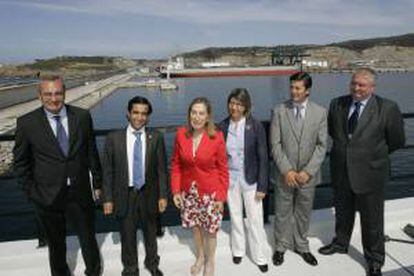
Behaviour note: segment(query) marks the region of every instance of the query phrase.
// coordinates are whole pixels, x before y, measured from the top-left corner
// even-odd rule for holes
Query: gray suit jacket
[[[327,146],[327,114],[326,109],[309,100],[308,101],[302,130],[298,129],[295,122],[293,103],[289,100],[280,105],[276,106],[273,110],[270,133],[270,137],[272,156],[281,175],[278,179],[279,184],[282,180],[282,176],[290,170],[298,171],[303,170],[310,174],[311,178],[309,185],[315,185],[321,182],[320,167],[325,157]]]
[[[405,143],[405,138],[403,120],[398,106],[392,101],[376,96],[371,97],[363,111],[360,117],[356,128],[351,139],[348,138],[347,124],[349,109],[352,103],[352,97],[348,95],[334,99],[331,101],[328,119],[329,123],[329,134],[332,138],[333,142],[331,153],[331,172],[333,185],[337,188],[348,176],[352,190],[356,193],[365,193],[373,191],[377,189],[382,189],[390,174],[390,165],[389,154],[399,148],[403,147]]]

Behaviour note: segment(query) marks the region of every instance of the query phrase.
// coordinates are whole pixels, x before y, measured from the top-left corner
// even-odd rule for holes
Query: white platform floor
[[[315,267],[308,266],[300,256],[290,251],[286,252],[284,264],[276,268],[271,262],[271,246],[273,242],[272,231],[272,224],[266,225],[268,244],[269,271],[263,275],[251,261],[247,255],[239,265],[233,265],[229,244],[229,222],[224,222],[221,230],[218,235],[218,242],[216,264],[216,275],[225,275],[250,276],[254,275],[303,276],[322,276],[327,275],[344,276],[365,275],[360,233],[359,219],[357,216],[349,254],[344,255],[322,256],[316,252],[319,247],[331,241],[334,227],[333,209],[324,209],[313,212],[310,234],[310,242],[311,250],[319,261],[319,265]],[[45,276],[50,275],[48,266],[47,249],[36,249],[37,239],[0,243],[0,275],[9,276]],[[191,231],[184,230],[180,227],[167,227],[165,236],[158,240],[159,252],[161,259],[160,268],[166,276],[173,276],[190,275],[189,268],[194,260],[193,245]],[[387,201],[385,211],[385,234],[393,238],[412,240],[401,231],[405,224],[414,222],[414,198],[402,199]],[[383,270],[383,276],[414,276],[414,245],[395,242],[386,242],[386,260]],[[120,258],[120,243],[118,233],[97,234],[97,237],[104,263],[104,275],[120,275],[122,270]],[[68,240],[68,263],[74,275],[83,275],[84,266],[76,237],[70,236]],[[151,275],[143,268],[144,252],[141,234],[139,231],[139,253],[140,275]]]

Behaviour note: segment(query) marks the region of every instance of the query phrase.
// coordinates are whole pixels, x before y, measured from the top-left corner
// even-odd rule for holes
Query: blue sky
[[[166,57],[180,52],[199,49],[212,46],[269,46],[283,44],[322,44],[353,39],[404,34],[414,32],[414,1],[410,0],[377,1],[361,0],[296,0],[292,1],[264,0],[163,0],[37,0],[0,0],[0,62],[14,62],[29,61],[35,58],[46,58],[62,55],[108,55],[141,58],[151,58]]]

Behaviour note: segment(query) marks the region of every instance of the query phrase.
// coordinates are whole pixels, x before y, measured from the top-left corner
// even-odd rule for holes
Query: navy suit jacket
[[[246,118],[245,133],[244,161],[244,167],[246,182],[249,184],[253,184],[257,182],[257,191],[267,193],[268,185],[268,154],[266,134],[265,130],[261,122],[251,117]],[[228,117],[218,124],[224,135],[227,141],[228,128],[230,123],[230,118]]]

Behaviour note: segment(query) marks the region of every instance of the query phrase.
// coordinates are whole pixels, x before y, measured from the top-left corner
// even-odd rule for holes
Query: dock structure
[[[266,251],[269,263],[269,272],[263,275],[251,260],[248,251],[241,264],[235,266],[232,261],[229,238],[230,226],[228,221],[223,222],[222,227],[218,234],[218,240],[216,258],[216,275],[220,276],[225,275],[251,276],[260,275],[296,276],[334,275],[336,276],[365,275],[363,251],[362,252],[359,218],[357,217],[348,254],[337,254],[330,256],[324,256],[317,253],[317,249],[324,244],[330,242],[334,233],[334,210],[330,208],[313,211],[310,229],[310,248],[320,263],[316,268],[305,263],[300,256],[290,251],[286,251],[284,264],[277,267],[271,263],[273,236],[273,224],[266,224],[266,230],[268,245]],[[36,249],[37,240],[23,240],[17,241],[0,243],[0,275],[17,276],[42,276],[49,275],[48,254],[47,249]],[[167,227],[165,236],[158,239],[159,256],[161,256],[160,268],[167,276],[177,276],[190,275],[189,269],[195,259],[191,230],[185,230],[180,226]],[[402,231],[403,226],[414,219],[414,197],[387,201],[385,205],[385,234],[393,238],[412,242],[413,240]],[[386,259],[383,271],[383,276],[414,276],[414,245],[402,242],[391,241],[386,243]],[[114,232],[97,234],[97,238],[103,259],[105,276],[120,275],[122,268],[120,255],[121,251],[119,234]],[[70,235],[67,239],[68,249],[68,263],[74,275],[83,275],[84,265],[77,238]],[[138,243],[140,275],[150,275],[143,264],[145,254],[141,232],[139,231]]]
[[[67,90],[65,102],[71,104],[88,109],[95,104],[118,88],[119,84],[131,79],[132,74],[120,74],[100,81],[92,82],[87,85]],[[37,99],[31,101],[5,108],[0,110],[0,134],[4,134],[14,129],[16,122],[16,118],[33,110],[39,107],[41,102]]]
[[[129,80],[134,75],[128,74],[119,74],[103,80],[90,83],[86,85],[67,90],[65,102],[83,108],[88,109],[116,90],[121,84]],[[16,118],[29,112],[41,106],[38,99],[29,101],[6,108],[0,110],[0,135],[9,133],[15,129],[16,125]],[[0,175],[8,171],[11,166],[13,158],[12,150],[15,142],[9,141],[0,142]]]

